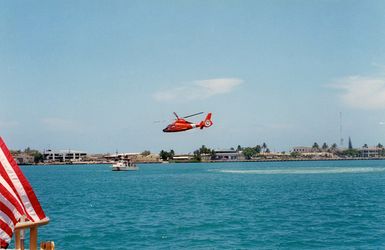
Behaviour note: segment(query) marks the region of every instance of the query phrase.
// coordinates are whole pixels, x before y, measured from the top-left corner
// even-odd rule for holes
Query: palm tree
[[[328,146],[325,141],[322,146],[323,151],[326,151],[328,148]]]
[[[313,150],[319,151],[319,146],[317,142],[314,142],[313,147],[312,145]]]
[[[333,143],[330,148],[330,151],[335,152],[337,148],[337,144],[335,143]]]
[[[262,148],[263,152],[265,152],[267,147],[267,144],[264,142],[263,141]]]
[[[348,149],[353,149],[351,138],[349,136]]]
[[[168,160],[168,156],[169,158],[168,153],[169,152],[167,152],[163,150],[161,150],[159,154],[160,158],[164,161]]]

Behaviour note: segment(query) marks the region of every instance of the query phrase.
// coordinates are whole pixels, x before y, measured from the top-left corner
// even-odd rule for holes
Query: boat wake
[[[262,175],[285,174],[334,174],[357,173],[363,173],[384,172],[385,168],[374,168],[370,167],[356,168],[328,168],[304,168],[282,169],[276,169],[254,170],[225,170],[221,169],[211,170],[211,171],[224,173],[237,174],[256,174]]]

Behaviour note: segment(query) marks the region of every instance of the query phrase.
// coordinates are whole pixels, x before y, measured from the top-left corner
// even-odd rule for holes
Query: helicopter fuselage
[[[198,123],[193,123],[185,120],[185,119],[177,117],[177,119],[172,123],[165,128],[164,127],[163,132],[169,133],[174,132],[180,132],[188,130],[195,128],[199,128],[201,129],[210,127],[213,124],[211,120],[211,113],[209,113],[204,120]]]
[[[200,125],[199,124],[195,124],[187,121],[183,119],[177,119],[175,122],[169,125],[164,129],[163,128],[163,132],[180,132],[192,129]]]

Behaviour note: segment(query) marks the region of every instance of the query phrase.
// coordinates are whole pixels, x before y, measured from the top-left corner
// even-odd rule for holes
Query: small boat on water
[[[138,170],[138,167],[134,163],[129,160],[122,160],[117,162],[112,165],[112,171],[131,171]]]

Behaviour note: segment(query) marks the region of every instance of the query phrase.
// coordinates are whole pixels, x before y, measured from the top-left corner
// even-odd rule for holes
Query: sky
[[[127,1],[70,1],[22,1],[6,0],[0,2],[0,134],[11,149],[75,149],[93,153],[158,151],[174,149],[176,153],[189,153],[203,145],[216,149],[244,146],[254,146],[265,142],[272,151],[288,151],[294,146],[311,146],[315,142],[340,143],[340,111],[342,115],[342,136],[346,147],[349,135],[354,146],[385,144],[385,1],[304,0],[242,1],[235,0]],[[212,112],[214,125],[208,129],[169,134],[161,132],[173,119],[174,110],[181,116],[199,112]],[[196,123],[205,117],[189,118]]]

